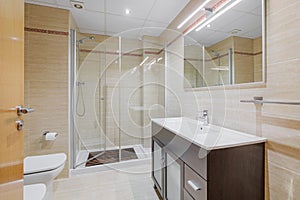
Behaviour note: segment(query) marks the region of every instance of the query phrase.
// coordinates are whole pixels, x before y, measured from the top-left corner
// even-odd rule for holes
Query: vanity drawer
[[[191,144],[188,149],[184,152],[180,158],[185,163],[192,169],[202,177],[203,179],[207,180],[207,160],[208,154],[207,156],[207,151],[198,147],[194,144]]]
[[[195,172],[188,166],[186,165],[184,165],[184,187],[195,200],[206,200],[207,198],[207,184],[206,180],[205,180]]]
[[[153,137],[162,143],[163,147],[164,146],[178,157],[185,163],[193,169],[205,179],[207,180],[207,157],[208,152],[204,149],[203,149],[187,140],[179,136],[177,136],[173,133],[172,132],[153,123],[152,126],[152,132],[154,132]]]
[[[191,194],[187,194],[189,193],[184,189],[184,200],[195,200],[189,195]]]

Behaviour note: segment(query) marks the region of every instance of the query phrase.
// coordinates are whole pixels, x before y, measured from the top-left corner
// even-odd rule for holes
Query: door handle
[[[17,130],[20,131],[23,129],[24,124],[23,120],[17,120],[16,122],[17,126]]]
[[[20,116],[23,114],[25,114],[29,113],[34,112],[34,109],[32,108],[23,108],[22,106],[18,106],[16,107],[17,113],[17,115]]]

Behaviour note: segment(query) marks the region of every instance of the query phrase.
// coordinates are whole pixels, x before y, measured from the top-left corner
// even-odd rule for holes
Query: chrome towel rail
[[[281,101],[275,101],[263,100],[263,97],[253,97],[253,100],[240,100],[240,102],[245,103],[250,103],[259,104],[261,105],[266,103],[269,104],[276,104],[291,105],[300,105],[300,102],[291,102],[285,101],[287,102]]]

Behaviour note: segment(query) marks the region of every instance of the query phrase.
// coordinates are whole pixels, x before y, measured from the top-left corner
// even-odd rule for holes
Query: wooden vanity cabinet
[[[153,122],[152,127],[152,152],[156,151],[153,147],[154,143],[159,143],[163,153],[162,178],[162,189],[160,193],[164,200],[264,200],[264,176],[265,172],[264,168],[265,144],[261,143],[233,147],[208,151],[161,127]],[[178,188],[174,186],[173,191],[178,190],[175,196],[167,197],[168,180],[172,180]],[[169,166],[168,157],[172,158],[177,164],[171,168],[179,170],[175,173],[168,173]],[[158,186],[152,171],[152,175],[154,182],[154,186]],[[175,177],[168,177],[171,175]]]

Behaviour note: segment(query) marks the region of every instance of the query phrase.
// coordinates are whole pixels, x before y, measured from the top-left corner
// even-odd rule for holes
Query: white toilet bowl
[[[66,155],[63,153],[60,153],[56,154],[52,154],[37,156],[30,156],[25,158],[24,161],[24,185],[41,183],[45,184],[46,188],[46,192],[45,196],[43,200],[52,200],[53,192],[53,180],[60,174],[64,167],[66,159]]]
[[[43,184],[34,184],[30,185],[24,185],[23,196],[23,200],[43,200],[44,196],[45,198],[46,190],[46,186]]]

